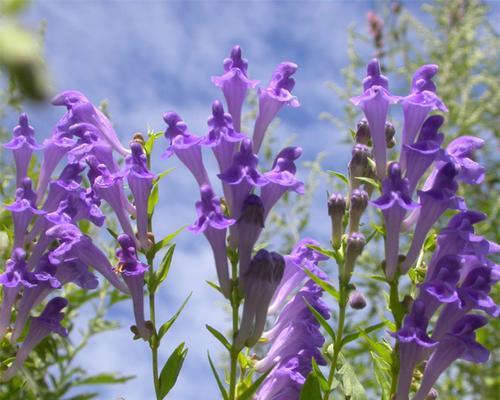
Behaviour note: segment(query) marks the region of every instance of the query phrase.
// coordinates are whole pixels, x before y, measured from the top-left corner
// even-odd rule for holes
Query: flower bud
[[[355,310],[360,310],[366,307],[367,301],[366,303],[366,299],[362,293],[358,291],[354,291],[350,293],[348,303],[351,308]]]
[[[347,241],[345,258],[343,267],[341,271],[340,278],[342,282],[346,283],[350,280],[356,261],[357,257],[361,254],[366,243],[364,235],[358,232],[352,233],[348,236]]]
[[[358,144],[369,145],[371,138],[370,131],[368,123],[366,119],[363,119],[358,122],[355,137],[355,142]]]
[[[368,195],[366,191],[358,189],[355,189],[352,193],[350,198],[349,219],[349,227],[348,232],[351,233],[357,232],[359,228],[359,224],[361,217],[365,210],[367,206],[368,202]]]
[[[432,388],[428,394],[427,395],[425,399],[426,400],[436,400],[438,397],[438,393],[436,389]]]
[[[348,166],[350,181],[351,188],[355,189],[361,185],[361,181],[354,179],[357,177],[363,177],[366,175],[368,168],[368,158],[370,154],[370,150],[366,145],[360,144],[356,144],[353,148],[352,153],[352,157],[350,161]]]
[[[386,144],[388,148],[392,148],[395,144],[395,138],[394,140],[395,134],[396,132],[394,127],[393,124],[387,121],[385,124],[385,132]]]
[[[332,237],[331,239],[333,247],[337,249],[340,247],[341,242],[341,238],[344,231],[343,226],[343,219],[346,209],[346,199],[342,194],[338,193],[333,193],[328,200],[328,214],[331,218],[332,232]]]

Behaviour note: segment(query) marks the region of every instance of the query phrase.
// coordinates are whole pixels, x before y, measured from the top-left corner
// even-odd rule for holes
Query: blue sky
[[[373,1],[304,1],[300,2],[268,1],[240,2],[214,1],[67,1],[47,0],[33,3],[26,14],[24,21],[35,29],[42,18],[46,21],[45,55],[56,91],[74,89],[82,91],[95,103],[107,98],[116,129],[125,143],[137,131],[145,131],[147,127],[163,131],[162,113],[174,110],[182,116],[194,133],[206,134],[206,122],[213,99],[222,99],[221,93],[210,82],[210,76],[222,73],[222,61],[234,44],[240,44],[250,63],[249,76],[266,84],[275,66],[282,61],[289,60],[299,64],[294,92],[302,103],[302,108],[283,110],[278,131],[280,137],[297,133],[296,144],[305,148],[304,161],[313,159],[318,152],[327,149],[329,154],[324,164],[324,169],[343,169],[349,152],[340,144],[341,134],[331,125],[318,117],[323,110],[339,116],[343,105],[325,85],[326,80],[342,84],[340,69],[347,65],[347,26],[353,24],[366,35],[365,13],[379,5]],[[161,290],[158,309],[160,321],[167,320],[192,290],[193,296],[187,308],[165,340],[160,354],[163,362],[180,341],[186,341],[189,348],[187,361],[172,395],[173,399],[193,399],[197,398],[216,399],[218,394],[206,360],[206,352],[209,348],[216,361],[222,352],[221,347],[203,327],[207,322],[224,332],[229,326],[220,297],[204,283],[214,278],[211,254],[203,238],[184,232],[180,237],[170,276]],[[94,372],[114,371],[137,375],[137,379],[123,385],[102,388],[102,399],[113,399],[122,396],[128,400],[153,398],[150,371],[150,356],[145,343],[132,342],[128,329],[132,321],[131,305],[127,302],[114,309],[112,317],[119,319],[124,329],[101,335],[92,342],[80,359],[81,363]],[[160,206],[157,216],[156,233],[160,237],[194,220],[194,203],[198,196],[195,180],[180,166],[162,182]],[[45,137],[63,112],[59,108],[31,106],[27,109],[39,137]],[[175,160],[160,160],[158,156],[154,164],[156,172],[178,165]],[[313,221],[321,219],[323,207],[324,187],[314,208],[322,211],[313,214]],[[320,240],[326,237],[328,226],[318,226],[314,234]],[[418,13],[420,2],[408,2],[407,7]],[[157,155],[166,143],[159,140]]]

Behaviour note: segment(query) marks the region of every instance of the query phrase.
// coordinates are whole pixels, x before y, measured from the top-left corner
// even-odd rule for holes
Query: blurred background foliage
[[[470,208],[481,210],[490,217],[479,226],[480,233],[500,243],[500,232],[497,227],[500,204],[498,197],[499,180],[500,96],[499,35],[487,17],[488,4],[477,0],[438,0],[421,5],[427,18],[417,18],[400,3],[386,1],[367,15],[366,27],[352,26],[349,32],[348,52],[349,64],[342,72],[345,81],[339,85],[328,83],[333,92],[332,103],[336,97],[345,104],[342,116],[334,116],[325,111],[319,116],[335,125],[338,136],[350,141],[349,130],[356,126],[360,114],[347,100],[358,92],[364,72],[367,50],[380,59],[386,74],[390,76],[393,92],[402,93],[408,90],[410,78],[416,68],[425,63],[437,63],[440,68],[436,81],[439,93],[449,109],[443,129],[447,142],[460,135],[469,134],[482,137],[487,143],[478,156],[489,172],[483,185],[463,187],[462,192]],[[76,355],[83,350],[91,336],[118,327],[117,323],[106,318],[106,311],[121,298],[105,286],[98,290],[88,293],[71,286],[64,295],[70,298],[69,321],[74,321],[77,314],[86,309],[86,315],[92,315],[84,326],[69,325],[73,342],[51,337],[42,343],[24,369],[26,381],[20,377],[0,386],[0,399],[84,400],[96,398],[91,385],[119,383],[129,379],[112,373],[92,376],[75,362]],[[27,4],[27,0],[1,0],[0,6],[0,138],[3,142],[13,128],[3,126],[2,119],[8,111],[19,110],[24,101],[45,101],[50,89],[42,55],[44,24],[30,31],[19,24],[19,14]],[[500,392],[500,336],[500,321],[496,320],[480,331],[480,341],[493,351],[490,360],[485,366],[459,363],[439,381],[439,399],[497,399]],[[309,211],[315,189],[339,190],[339,184],[321,170],[324,155],[320,154],[305,165],[309,172],[306,182],[308,196],[285,198],[267,223],[265,241],[280,236],[282,250],[287,253],[307,227],[311,231]],[[377,393],[377,385],[373,377],[373,367],[366,359],[367,347],[361,344],[347,348],[344,354],[350,361],[368,393]],[[380,286],[377,282],[364,279],[363,290],[372,303],[367,313],[368,320],[380,320]],[[13,198],[12,171],[0,149],[0,166],[3,178],[0,187],[0,202],[7,203]],[[2,209],[0,216],[0,254],[3,261],[8,257],[11,220]],[[363,256],[364,275],[377,271],[372,254]],[[0,344],[0,360],[8,361],[14,349],[5,341]],[[271,134],[264,155],[269,163],[276,145]],[[73,395],[70,389],[86,384],[90,389],[82,394]],[[500,291],[497,287],[493,297],[500,302]],[[353,326],[358,317],[350,319]]]

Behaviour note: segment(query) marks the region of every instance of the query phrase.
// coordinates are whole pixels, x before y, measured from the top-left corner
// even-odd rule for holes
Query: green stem
[[[342,348],[343,332],[344,328],[346,311],[348,291],[347,290],[347,285],[340,283],[339,304],[339,316],[337,326],[337,330],[336,339],[334,345],[334,350],[327,383],[329,390],[325,393],[324,400],[328,400],[330,397],[330,393],[333,382],[334,376],[336,369],[339,355]]]
[[[155,303],[155,293],[149,293],[149,301],[150,319],[153,326],[153,334],[150,340],[150,346],[152,357],[152,369],[155,392],[157,400],[161,400],[160,389],[159,377],[158,366],[158,351],[159,343],[157,342],[156,331],[157,333],[156,326]],[[153,263],[154,261],[154,256],[147,255],[147,261],[149,266],[150,266],[148,274],[149,274],[149,279],[152,279],[154,275]]]
[[[390,286],[390,306],[393,316],[397,332],[401,328],[402,322],[403,317],[405,313],[404,307],[399,299],[398,284],[399,286],[399,278],[398,276],[391,282],[389,282]],[[392,353],[392,366],[391,370],[392,374],[391,391],[391,395],[396,393],[398,377],[399,373],[399,345],[397,341]]]
[[[231,358],[230,367],[229,396],[229,400],[236,400],[237,366],[237,362],[239,354],[242,349],[236,349],[234,345],[235,338],[238,330],[239,320],[239,311],[240,301],[238,293],[237,270],[237,261],[231,261],[232,269],[232,296],[231,300],[232,312],[232,344],[230,352],[230,360]]]

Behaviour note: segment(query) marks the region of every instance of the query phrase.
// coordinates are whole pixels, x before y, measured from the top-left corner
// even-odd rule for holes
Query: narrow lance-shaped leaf
[[[184,347],[184,343],[181,343],[172,353],[162,369],[160,375],[159,379],[160,387],[160,395],[162,399],[165,397],[175,384],[183,364],[188,351],[188,349]]]

